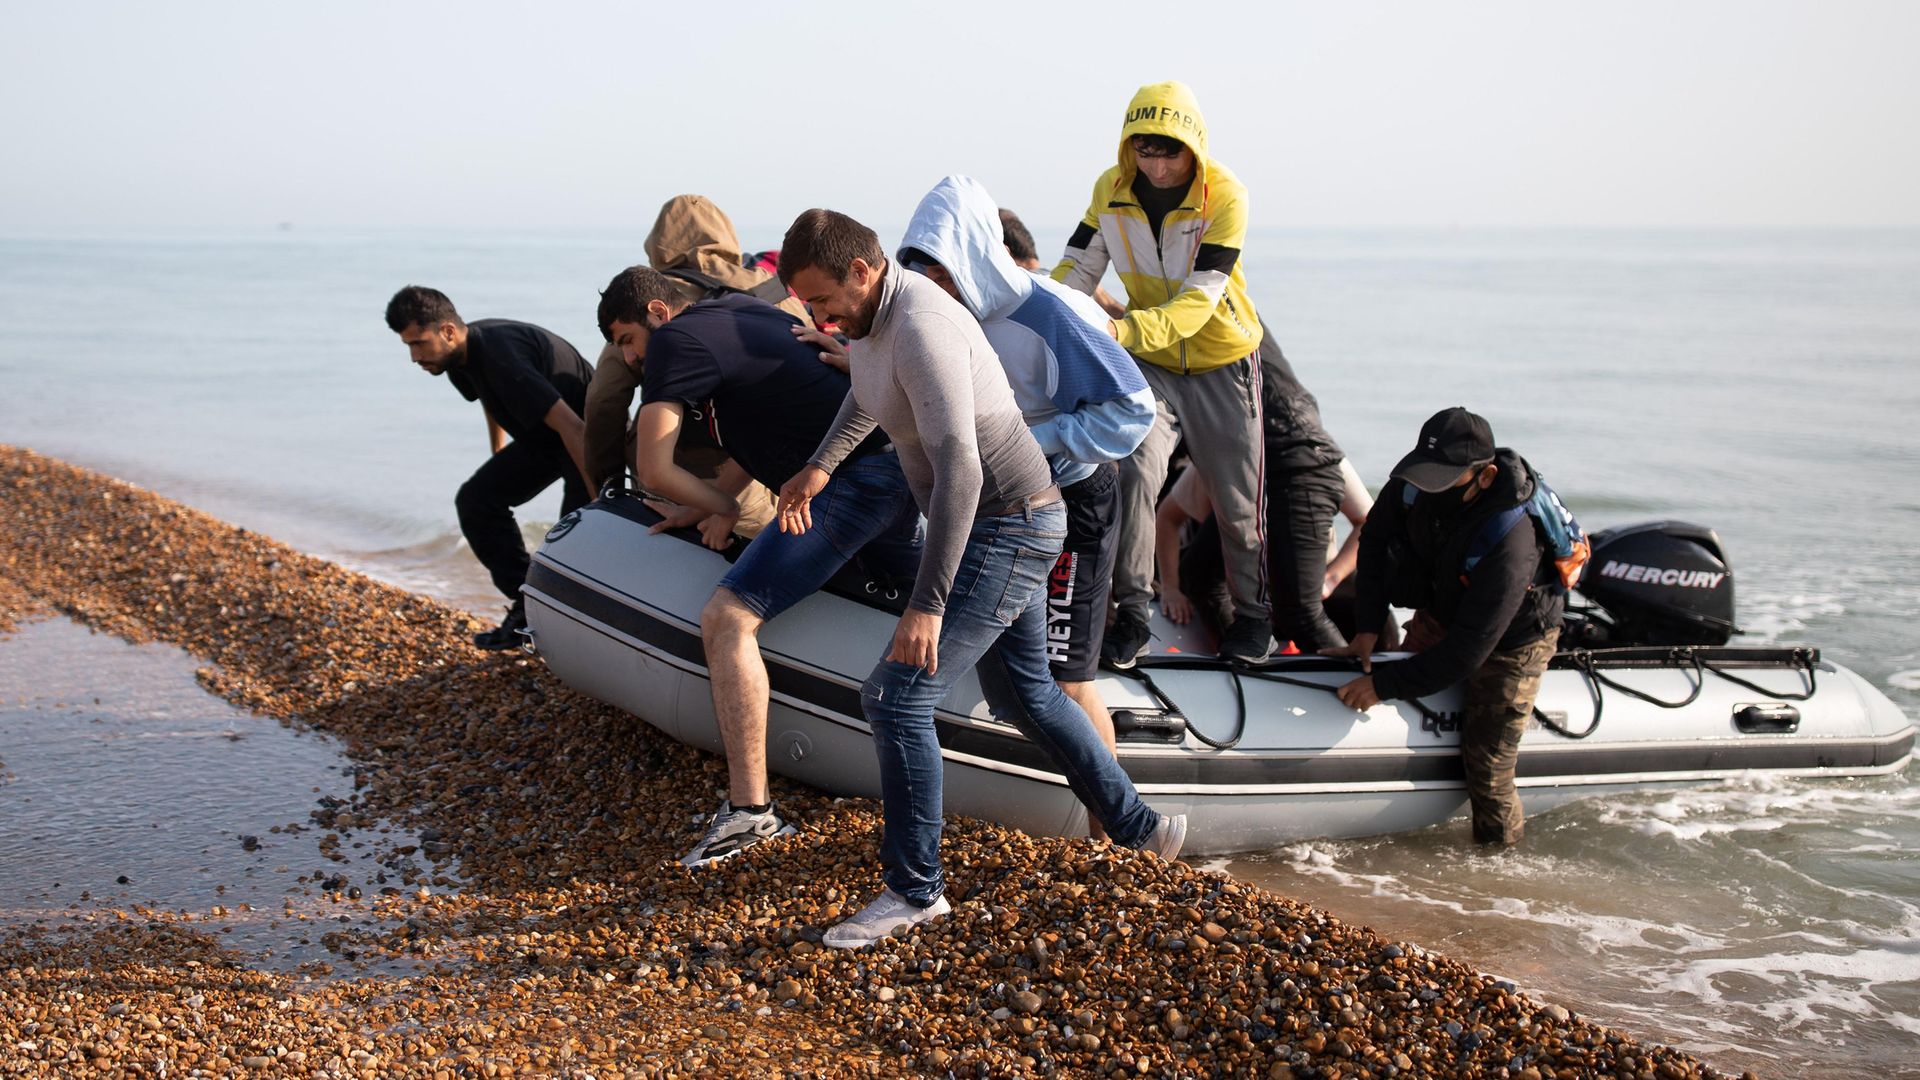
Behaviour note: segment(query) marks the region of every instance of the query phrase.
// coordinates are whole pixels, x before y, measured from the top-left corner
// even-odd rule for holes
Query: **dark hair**
[[[779,275],[783,284],[789,283],[794,273],[813,266],[839,282],[846,281],[852,260],[859,258],[875,269],[884,266],[886,258],[874,231],[848,216],[834,211],[816,208],[805,211],[796,218],[784,236],[780,256]]]
[[[897,255],[899,262],[904,266],[910,267],[916,264],[928,266],[941,266],[939,260],[922,250],[914,247],[901,248]]]
[[[646,265],[635,265],[618,272],[600,296],[597,313],[599,327],[606,341],[613,341],[612,326],[613,322],[630,322],[644,325],[646,309],[652,301],[659,300],[675,312],[689,305],[687,299],[676,287],[672,279]]]
[[[424,330],[433,328],[443,323],[450,323],[458,327],[465,325],[449,298],[439,291],[428,287],[408,285],[396,292],[385,309],[385,321],[393,332],[403,332],[408,326],[416,326]]]
[[[1037,248],[1032,234],[1017,215],[1009,209],[999,208],[999,215],[1003,230],[1005,245],[1013,259],[1020,263],[1038,260]]]
[[[1133,136],[1131,141],[1137,155],[1153,157],[1176,157],[1182,150],[1190,148],[1186,143],[1172,136],[1153,134],[1139,134]]]

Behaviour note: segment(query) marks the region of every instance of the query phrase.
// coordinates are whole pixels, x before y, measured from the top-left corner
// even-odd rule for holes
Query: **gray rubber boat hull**
[[[1258,676],[1243,675],[1176,649],[1180,632],[1156,618],[1158,654],[1141,662],[1158,694],[1137,678],[1103,673],[1096,686],[1112,709],[1130,711],[1151,727],[1176,711],[1190,728],[1221,741],[1243,728],[1231,749],[1214,749],[1189,730],[1172,739],[1141,731],[1121,741],[1118,757],[1151,806],[1189,815],[1189,854],[1262,850],[1303,838],[1367,835],[1415,829],[1444,821],[1466,808],[1453,721],[1460,705],[1456,691],[1356,712],[1322,689],[1351,679],[1352,669],[1317,658],[1282,659]],[[1678,660],[1638,660],[1600,672],[1616,683],[1671,702],[1693,697],[1683,708],[1663,708],[1601,686],[1602,721],[1587,738],[1572,739],[1536,723],[1522,740],[1517,780],[1529,813],[1573,799],[1644,787],[1720,781],[1753,772],[1790,776],[1866,776],[1899,771],[1911,757],[1915,728],[1884,694],[1849,670],[1822,660],[1799,667],[1743,662],[1733,650],[1712,661],[1764,693]],[[697,619],[727,563],[721,555],[672,534],[649,535],[650,510],[626,497],[594,503],[557,524],[535,556],[525,591],[531,640],[549,668],[570,687],[629,712],[681,742],[721,753]],[[822,591],[766,625],[760,638],[772,688],[767,753],[771,770],[834,793],[878,796],[876,757],[859,705],[859,688],[891,637],[896,615],[882,607]],[[958,685],[935,716],[944,758],[946,812],[994,820],[1037,834],[1084,835],[1086,813],[1042,753],[988,711],[971,677]],[[1545,675],[1537,707],[1561,727],[1579,732],[1593,717],[1596,686],[1582,670],[1556,667]]]

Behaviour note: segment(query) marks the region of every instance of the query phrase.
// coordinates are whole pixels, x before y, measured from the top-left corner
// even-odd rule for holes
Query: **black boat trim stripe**
[[[1580,776],[1678,774],[1756,769],[1861,768],[1891,765],[1911,754],[1916,731],[1910,727],[1885,738],[1824,740],[1811,756],[1805,741],[1731,739],[1664,747],[1523,747],[1517,769],[1519,779]],[[1463,779],[1458,753],[1451,750],[1362,755],[1333,752],[1235,752],[1228,754],[1122,755],[1122,765],[1137,784],[1252,786],[1311,784],[1459,783]],[[529,570],[527,585],[590,622],[597,622],[704,670],[706,661],[700,636],[577,580],[536,558]],[[1017,734],[995,732],[935,717],[937,737],[942,749],[1056,776],[1058,770],[1042,750]],[[847,718],[862,715],[859,690],[789,665],[776,654],[767,654],[771,690]]]

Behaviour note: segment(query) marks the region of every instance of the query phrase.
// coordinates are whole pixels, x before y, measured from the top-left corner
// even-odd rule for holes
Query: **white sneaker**
[[[797,830],[785,821],[770,807],[766,813],[756,814],[734,809],[729,801],[723,800],[720,809],[712,816],[706,834],[679,862],[690,868],[706,865],[734,855],[764,840],[796,834]]]
[[[944,895],[925,908],[916,907],[888,887],[882,893],[855,915],[829,929],[824,936],[823,944],[829,947],[845,949],[864,948],[899,931],[948,914],[952,907]]]
[[[1163,816],[1140,850],[1154,852],[1167,861],[1173,861],[1183,846],[1187,830],[1187,816],[1183,814]]]

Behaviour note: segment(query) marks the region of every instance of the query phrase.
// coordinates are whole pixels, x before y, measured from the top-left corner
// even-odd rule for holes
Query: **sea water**
[[[1360,473],[1376,487],[1433,410],[1465,403],[1544,473],[1589,528],[1656,519],[1695,521],[1718,530],[1735,571],[1745,641],[1813,643],[1920,716],[1920,495],[1920,231],[1256,230],[1244,256],[1251,294]],[[602,232],[260,230],[22,235],[0,238],[0,440],[103,470],[316,553],[486,614],[503,604],[458,538],[451,493],[486,454],[480,410],[413,366],[380,316],[400,284],[441,287],[468,317],[516,317],[554,329],[593,359],[597,292],[619,268],[641,260],[645,221]],[[1227,863],[1226,869],[1504,976],[1592,1017],[1773,1075],[1920,1075],[1920,785],[1912,774],[1836,783],[1750,778],[1709,788],[1582,801],[1536,817],[1520,851],[1471,853],[1460,822],[1405,836],[1304,844]],[[556,488],[522,514],[532,542],[558,511]],[[742,230],[748,247],[775,247],[778,228]],[[1054,251],[1065,230],[1041,230],[1044,248]]]

